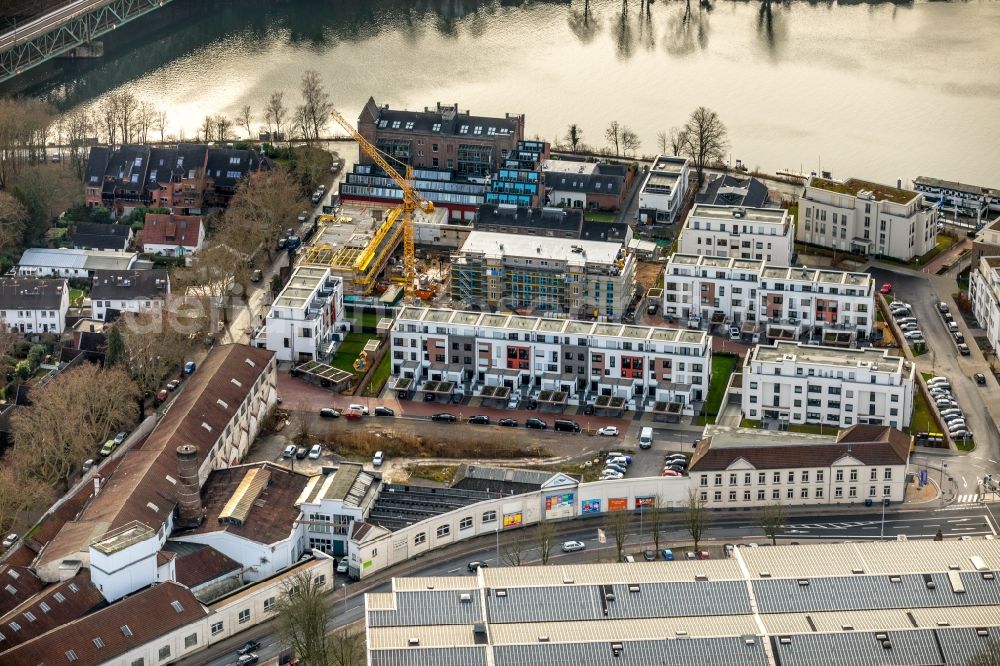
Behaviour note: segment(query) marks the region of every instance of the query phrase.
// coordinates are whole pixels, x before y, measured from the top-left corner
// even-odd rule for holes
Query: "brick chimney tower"
[[[199,525],[204,517],[204,512],[201,502],[200,494],[199,473],[198,448],[190,443],[176,447],[178,473],[178,518],[179,526],[192,527]]]

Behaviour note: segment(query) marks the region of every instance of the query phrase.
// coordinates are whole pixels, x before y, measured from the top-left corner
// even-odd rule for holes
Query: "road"
[[[778,543],[803,542],[812,540],[831,541],[895,539],[897,535],[924,539],[933,538],[939,529],[945,538],[978,537],[997,534],[997,524],[987,505],[929,510],[890,507],[886,512],[884,526],[880,509],[832,510],[788,517]],[[425,565],[404,574],[409,577],[454,576],[468,574],[467,563],[480,560],[492,567],[498,566],[497,543],[491,535],[466,544],[457,544],[428,559]],[[262,661],[278,656],[280,647],[271,625],[262,625],[179,662],[180,666],[228,666],[235,663],[235,648],[252,638],[263,642],[258,654]],[[335,590],[329,597],[331,616],[328,626],[333,629],[364,620],[364,593],[391,592],[391,583],[387,580],[352,582],[345,587],[338,576]],[[549,557],[552,564],[579,564],[606,561],[615,555],[613,541],[603,545],[596,543],[596,529],[604,525],[598,519],[570,521],[559,526],[559,540],[582,540],[588,545],[585,551],[567,554],[556,552]],[[750,514],[714,513],[705,538],[717,543],[767,542],[750,518]],[[652,547],[652,538],[645,522],[640,534],[640,521],[636,514],[628,535],[626,553],[640,553],[645,547]],[[690,538],[680,525],[679,514],[671,517],[661,536],[661,547],[690,544]],[[530,546],[524,556],[524,564],[539,564],[538,551]],[[669,566],[669,562],[647,563],[637,558],[636,566]]]
[[[40,36],[56,28],[60,25],[80,15],[107,4],[110,0],[76,0],[34,20],[0,36],[0,51],[6,50],[15,44],[15,36],[17,41],[26,41]]]
[[[947,463],[947,477],[953,478],[953,485],[944,484],[943,489],[950,499],[963,496],[969,497],[978,493],[978,482],[984,475],[1000,473],[1000,432],[987,407],[987,401],[995,401],[1000,393],[1000,387],[990,373],[986,371],[987,385],[980,388],[971,378],[974,373],[985,371],[987,367],[970,331],[961,316],[954,317],[971,348],[972,354],[967,357],[960,356],[936,309],[936,302],[947,302],[953,313],[958,311],[950,293],[954,286],[954,278],[920,275],[904,270],[895,271],[885,267],[872,267],[867,270],[879,285],[887,281],[893,283],[894,297],[910,304],[928,343],[929,352],[915,359],[918,370],[946,376],[950,379],[953,393],[965,415],[976,442],[976,449],[971,452],[942,456],[935,453],[916,453],[912,458],[915,463],[940,472]]]

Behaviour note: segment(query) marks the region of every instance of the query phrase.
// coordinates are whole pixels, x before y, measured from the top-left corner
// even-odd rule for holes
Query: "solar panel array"
[[[760,639],[756,637],[733,638],[677,639],[650,641],[621,641],[619,655],[615,656],[611,642],[568,644],[542,643],[527,645],[494,646],[493,651],[493,666],[611,666],[652,666],[660,664],[710,666],[766,666],[768,662]]]
[[[772,644],[779,664],[791,666],[945,666],[932,630],[891,631],[881,635],[871,632],[854,632],[796,635],[788,637],[772,637]],[[883,640],[889,640],[889,647],[883,647]]]
[[[985,580],[979,572],[961,572],[960,577],[965,588],[965,593],[954,593],[947,574],[928,574],[935,587],[929,590],[924,575],[880,576],[858,575],[849,577],[807,578],[808,584],[801,584],[797,579],[760,579],[752,582],[759,611],[763,613],[783,613],[905,608],[917,608],[1000,604],[1000,574],[996,574],[992,580]]]
[[[487,612],[490,623],[507,623],[577,621],[608,618],[615,619],[747,614],[751,612],[750,601],[744,581],[692,581],[691,582],[649,583],[638,585],[638,592],[630,592],[628,585],[567,585],[560,587],[529,587],[509,588],[499,592],[495,588],[487,599]],[[610,591],[613,601],[607,598]]]
[[[452,648],[418,648],[387,650],[371,650],[370,666],[487,666],[486,647],[454,647]]]
[[[480,594],[478,590],[462,591],[449,590],[445,591],[395,592],[396,610],[378,610],[368,612],[368,623],[370,627],[473,624],[482,621]],[[462,595],[467,595],[469,600],[463,602]]]

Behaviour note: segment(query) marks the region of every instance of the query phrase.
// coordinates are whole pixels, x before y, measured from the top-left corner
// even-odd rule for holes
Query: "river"
[[[830,3],[715,2],[711,7],[658,0],[643,11],[639,0],[628,0],[627,16],[621,0],[574,0],[570,2],[449,0],[175,0],[140,24],[123,26],[106,43],[106,58],[87,62],[55,61],[15,82],[20,92],[46,97],[62,108],[91,104],[121,87],[167,111],[170,134],[192,137],[204,115],[221,112],[234,116],[248,102],[261,122],[264,101],[273,90],[283,90],[291,105],[298,97],[298,79],[306,68],[320,71],[338,108],[353,119],[369,96],[396,108],[421,108],[448,101],[479,114],[526,113],[528,133],[551,141],[563,136],[569,123],[580,124],[585,144],[604,147],[604,129],[613,118],[637,131],[642,141],[641,154],[657,152],[657,133],[680,123],[700,104],[715,109],[729,128],[732,159],[765,169],[831,170],[836,178],[852,176],[889,181],[927,175],[1000,187],[1000,73],[1000,2]]]

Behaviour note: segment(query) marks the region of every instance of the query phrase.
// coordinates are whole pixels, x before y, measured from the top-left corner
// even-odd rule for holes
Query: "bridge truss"
[[[43,32],[31,29],[31,23],[24,29],[30,36],[22,38],[14,32],[3,36],[0,54],[0,83],[9,80],[29,69],[107,34],[119,27],[169,3],[172,0],[108,0],[104,2],[96,2],[68,15],[64,20],[53,22],[52,26]],[[56,9],[49,15],[56,14],[62,10]]]

